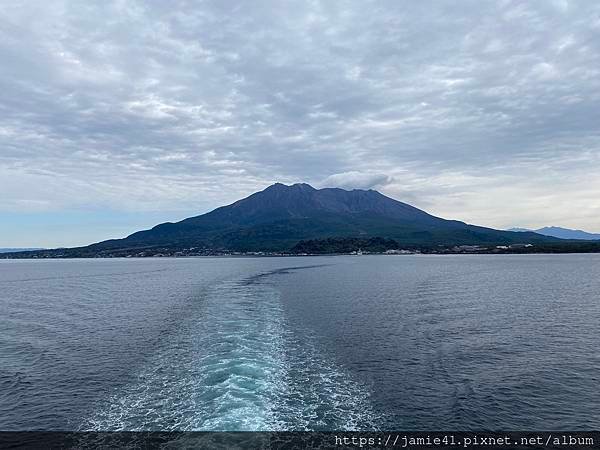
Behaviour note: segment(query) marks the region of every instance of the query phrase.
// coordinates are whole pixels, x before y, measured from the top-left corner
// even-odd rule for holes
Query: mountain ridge
[[[600,233],[592,233],[577,229],[572,229],[554,226],[548,226],[532,230],[524,228],[512,228],[506,231],[521,232],[534,232],[543,235],[562,239],[581,240],[600,240]]]
[[[525,236],[440,218],[407,204],[386,196],[374,190],[329,188],[317,189],[305,183],[299,183],[288,186],[277,182],[261,191],[252,194],[229,205],[223,206],[202,215],[191,217],[175,223],[167,222],[132,234],[123,239],[107,241],[95,245],[138,245],[142,243],[154,245],[172,244],[176,242],[237,251],[287,250],[300,240],[313,238],[363,236],[392,238],[409,245],[435,244],[517,243],[527,239],[535,241],[545,240],[534,233]]]
[[[416,248],[435,248],[441,246],[480,245],[501,245],[556,242],[558,239],[529,232],[517,233],[472,225],[460,221],[441,218],[372,190],[331,188],[316,189],[305,183],[287,185],[276,183],[235,202],[215,209],[207,213],[187,218],[177,222],[165,222],[148,229],[135,232],[124,238],[107,240],[83,247],[46,251],[45,255],[84,256],[131,256],[153,254],[189,254],[191,250],[198,253],[263,252],[288,252],[301,241],[335,238],[392,239],[402,246]]]

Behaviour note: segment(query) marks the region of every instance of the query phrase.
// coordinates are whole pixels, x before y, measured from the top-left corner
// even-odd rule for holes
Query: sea
[[[600,254],[571,255],[388,255],[236,258],[231,257],[35,260],[0,260],[0,430],[140,431],[145,430],[575,430],[600,429]]]

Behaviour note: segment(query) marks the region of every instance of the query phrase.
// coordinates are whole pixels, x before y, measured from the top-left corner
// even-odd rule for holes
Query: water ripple
[[[240,280],[228,281],[216,285],[201,299],[202,307],[197,319],[187,322],[175,340],[160,350],[133,382],[121,392],[115,394],[81,426],[87,430],[265,430],[355,429],[375,426],[375,416],[369,403],[367,390],[352,380],[351,376],[325,359],[311,335],[299,336],[291,332],[287,324],[279,293],[269,282],[269,275],[289,273],[288,268]]]

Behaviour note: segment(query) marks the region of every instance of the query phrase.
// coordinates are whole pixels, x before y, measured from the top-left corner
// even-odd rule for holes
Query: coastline
[[[567,251],[561,252],[543,251],[521,252],[487,252],[483,251],[479,252],[416,252],[397,254],[370,252],[366,252],[360,255],[349,253],[317,253],[295,254],[288,253],[256,254],[251,253],[241,254],[216,254],[194,255],[172,255],[126,256],[46,256],[42,257],[32,256],[6,256],[0,255],[0,261],[5,260],[71,260],[75,259],[86,260],[99,260],[122,259],[140,260],[153,259],[182,259],[205,258],[225,258],[236,259],[259,258],[292,258],[315,257],[328,257],[349,256],[353,257],[372,256],[384,256],[388,257],[399,256],[452,256],[463,255],[467,256],[488,255],[500,256],[505,255],[520,255],[524,256],[539,255],[579,255],[600,254],[600,250],[594,251]]]

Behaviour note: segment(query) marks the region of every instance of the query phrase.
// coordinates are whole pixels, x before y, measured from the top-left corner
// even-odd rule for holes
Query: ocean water
[[[493,255],[401,256],[64,260],[0,260],[0,430],[433,430],[600,429],[600,255]]]

